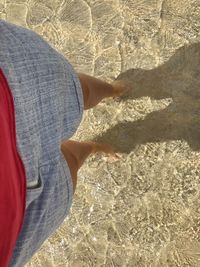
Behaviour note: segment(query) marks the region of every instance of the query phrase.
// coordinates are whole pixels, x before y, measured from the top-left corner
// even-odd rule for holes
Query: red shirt
[[[16,147],[16,132],[15,119],[14,102],[12,96],[12,94],[5,76],[2,70],[0,68],[0,267],[6,267],[9,265],[16,242],[18,236],[21,230],[25,214],[26,200],[26,179],[24,166]]]

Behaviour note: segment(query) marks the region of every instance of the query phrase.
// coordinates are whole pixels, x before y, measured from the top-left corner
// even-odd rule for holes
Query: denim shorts
[[[25,265],[48,237],[53,233],[64,220],[69,213],[72,202],[73,192],[72,180],[69,168],[60,149],[61,140],[71,138],[76,131],[82,119],[83,111],[83,96],[80,82],[76,73],[71,65],[63,55],[50,45],[38,34],[33,31],[0,19],[0,66],[3,71],[9,85],[14,100],[16,129],[17,149],[25,167],[27,184],[26,201],[26,210],[22,229],[18,238],[9,267],[21,267]]]

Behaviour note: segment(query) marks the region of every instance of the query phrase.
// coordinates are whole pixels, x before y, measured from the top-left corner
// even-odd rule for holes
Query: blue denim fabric
[[[0,19],[0,66],[4,73],[7,79],[14,99],[17,142],[17,147],[24,164],[26,173],[27,184],[37,182],[37,187],[27,188],[26,209],[23,226],[16,245],[9,267],[21,267],[25,265],[48,237],[52,234],[63,221],[69,213],[72,204],[73,190],[72,180],[68,166],[60,149],[61,140],[70,138],[76,131],[81,121],[83,112],[83,97],[79,79],[73,68],[63,55],[62,55],[51,46],[38,34],[31,30],[13,24]]]

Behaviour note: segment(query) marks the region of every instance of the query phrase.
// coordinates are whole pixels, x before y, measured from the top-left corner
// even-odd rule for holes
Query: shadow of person
[[[128,99],[135,99],[146,96],[150,97],[157,100],[167,98],[172,98],[172,102],[163,110],[155,111],[149,114],[143,119],[131,122],[121,122],[100,135],[95,137],[94,141],[107,143],[113,146],[118,152],[129,153],[138,145],[150,142],[160,142],[170,140],[184,140],[188,143],[192,150],[196,151],[200,149],[200,43],[196,43],[189,46],[184,46],[178,49],[172,57],[164,64],[152,70],[131,69],[119,75],[117,79],[121,79],[127,81],[133,89],[128,96],[121,97],[121,101],[125,101]],[[134,110],[134,101],[133,108]]]

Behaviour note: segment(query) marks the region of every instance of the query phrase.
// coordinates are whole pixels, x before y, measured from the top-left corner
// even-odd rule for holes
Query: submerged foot
[[[111,145],[106,144],[102,143],[98,143],[91,141],[86,141],[88,142],[83,142],[89,144],[92,146],[92,152],[95,153],[102,152],[111,156],[115,158],[120,158],[118,154],[115,151]]]
[[[122,96],[126,94],[132,89],[129,83],[123,80],[116,80],[112,82],[112,85],[114,89],[114,95],[112,96]]]

